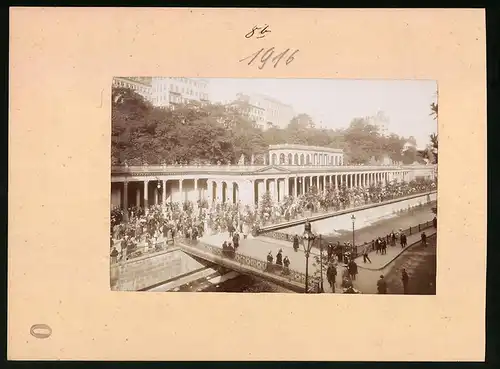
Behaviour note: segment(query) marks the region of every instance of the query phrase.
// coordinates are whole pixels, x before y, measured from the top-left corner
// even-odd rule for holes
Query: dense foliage
[[[386,137],[379,134],[376,126],[370,125],[365,118],[354,118],[347,129],[329,129],[316,127],[310,116],[301,114],[293,118],[287,127],[281,128],[270,126],[265,130],[260,128],[240,114],[237,108],[214,104],[203,106],[192,103],[178,106],[173,110],[155,107],[131,90],[124,88],[113,88],[112,99],[112,164],[128,163],[128,165],[189,163],[236,164],[243,153],[248,163],[253,154],[257,163],[263,163],[265,153],[269,144],[285,143],[310,145],[344,149],[345,162],[351,164],[365,164],[388,157],[393,160],[407,164],[422,160],[415,149],[402,150],[405,143],[413,138],[405,138],[392,134]]]

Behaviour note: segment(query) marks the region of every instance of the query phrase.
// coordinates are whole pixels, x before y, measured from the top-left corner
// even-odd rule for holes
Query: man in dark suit
[[[332,292],[335,292],[335,285],[337,273],[337,270],[334,264],[330,263],[327,269],[327,280],[330,285]]]
[[[400,237],[400,238],[401,247],[403,248],[407,246],[407,237],[403,232]]]
[[[403,286],[404,294],[408,294],[408,289],[409,277],[405,269],[402,269],[402,278],[401,276]]]
[[[380,275],[380,279],[377,282],[377,288],[378,294],[386,294],[387,292],[387,284],[385,280],[383,275]]]

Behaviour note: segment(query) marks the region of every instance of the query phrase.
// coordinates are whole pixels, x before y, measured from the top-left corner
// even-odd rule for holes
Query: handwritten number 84
[[[274,63],[274,68],[276,68],[279,63],[291,49],[287,49],[276,56],[272,57],[275,51],[274,46],[263,53],[260,59],[261,64],[257,67],[262,70],[267,63],[271,59],[272,63]],[[240,62],[250,59],[247,65],[251,65],[257,58],[257,57],[266,49],[262,48],[255,53],[245,58],[240,60]],[[290,64],[294,59],[294,55],[299,51],[298,49],[291,53],[285,61],[286,65]]]

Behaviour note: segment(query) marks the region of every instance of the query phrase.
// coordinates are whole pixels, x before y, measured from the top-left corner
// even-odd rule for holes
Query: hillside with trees
[[[214,104],[204,105],[192,104],[180,105],[174,110],[155,107],[131,90],[124,88],[112,88],[112,143],[111,152],[113,165],[126,163],[130,165],[187,163],[236,164],[243,153],[248,161],[253,153],[257,163],[262,163],[269,144],[299,144],[344,149],[345,162],[351,164],[365,164],[387,157],[395,161],[411,164],[423,158],[414,150],[401,151],[408,139],[394,134],[387,136],[380,135],[376,126],[368,124],[368,120],[364,118],[354,118],[346,129],[335,129],[317,128],[312,118],[306,114],[299,114],[291,120],[288,126],[282,129],[271,125],[266,131],[244,117],[237,108]]]

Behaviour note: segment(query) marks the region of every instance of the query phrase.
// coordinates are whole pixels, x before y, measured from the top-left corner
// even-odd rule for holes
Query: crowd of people
[[[233,233],[238,227],[246,239],[249,230],[240,219],[240,213],[237,205],[227,203],[223,204],[218,203],[209,208],[197,202],[186,202],[182,203],[169,203],[151,206],[146,210],[139,207],[131,207],[125,214],[125,210],[117,208],[111,211],[111,238],[112,258],[116,261],[132,258],[151,251],[158,251],[173,243],[180,237],[195,241],[207,232],[215,233],[222,232]],[[116,250],[118,244],[120,251]]]
[[[333,185],[326,187],[324,191],[320,191],[315,187],[311,187],[307,193],[294,197],[287,197],[280,203],[274,203],[262,204],[260,211],[256,214],[260,225],[270,224],[304,217],[306,213],[317,212],[335,211],[380,202],[424,192],[432,191],[436,189],[436,185],[433,180],[425,179],[418,179],[407,182],[398,182],[396,181],[369,187],[357,187],[349,188],[344,185],[337,188]]]
[[[175,242],[178,237],[195,240],[207,233],[212,234],[225,232],[242,234],[243,239],[254,233],[263,225],[280,221],[292,219],[303,216],[306,210],[319,211],[337,210],[351,206],[359,206],[371,202],[382,201],[392,198],[406,196],[435,189],[434,181],[420,179],[416,181],[396,183],[389,183],[385,185],[366,188],[329,187],[322,193],[313,188],[305,194],[295,198],[287,197],[280,203],[261,203],[255,206],[227,203],[188,202],[180,203],[168,203],[150,206],[146,209],[137,206],[126,209],[115,208],[111,212],[111,226],[110,233],[112,261],[126,260],[153,251],[158,251]],[[298,240],[294,244],[294,248],[298,248]]]

